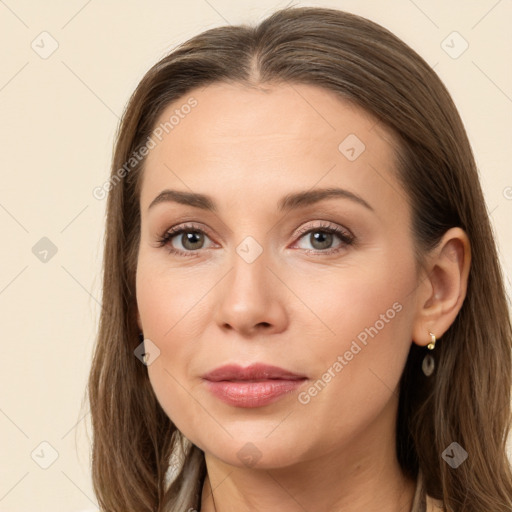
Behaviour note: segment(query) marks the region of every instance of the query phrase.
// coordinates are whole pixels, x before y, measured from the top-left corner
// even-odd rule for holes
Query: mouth
[[[209,391],[220,400],[232,406],[246,408],[261,407],[273,403],[299,387],[307,380],[306,376],[274,366],[258,363],[245,368],[238,365],[228,365],[220,367],[202,376]]]

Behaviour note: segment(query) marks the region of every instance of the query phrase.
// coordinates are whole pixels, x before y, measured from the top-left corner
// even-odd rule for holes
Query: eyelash
[[[307,253],[311,253],[327,255],[334,254],[344,249],[344,247],[352,245],[355,241],[355,237],[347,232],[332,224],[322,224],[318,226],[302,228],[295,236],[299,239],[311,232],[325,232],[337,235],[342,243],[339,247],[323,250],[306,250]],[[170,254],[174,254],[179,256],[192,257],[196,257],[201,249],[187,251],[183,251],[175,248],[170,245],[171,240],[178,235],[191,232],[197,232],[209,236],[206,232],[195,225],[191,224],[187,224],[171,228],[158,237],[157,246],[160,247],[169,246],[168,250]]]

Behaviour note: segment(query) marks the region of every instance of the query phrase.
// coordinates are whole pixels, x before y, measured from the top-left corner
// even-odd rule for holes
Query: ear
[[[417,345],[425,346],[432,340],[429,333],[433,333],[437,338],[441,338],[453,322],[461,308],[466,296],[468,278],[471,259],[471,249],[468,237],[463,229],[456,227],[448,230],[444,235],[439,243],[426,258],[427,263],[420,278],[417,294],[416,316],[414,321],[412,338]]]

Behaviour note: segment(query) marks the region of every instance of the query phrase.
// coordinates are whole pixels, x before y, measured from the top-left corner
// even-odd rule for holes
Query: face
[[[157,124],[166,122],[177,110],[184,113],[147,156],[141,190],[141,234],[136,283],[139,328],[161,352],[148,366],[150,382],[162,407],[181,432],[209,455],[234,466],[257,462],[259,467],[281,467],[354,446],[361,446],[393,421],[397,405],[397,387],[412,341],[417,281],[410,228],[411,218],[406,196],[394,176],[394,159],[390,135],[368,114],[323,89],[305,85],[279,85],[255,89],[239,85],[213,84],[168,106]],[[257,363],[281,368],[277,373],[218,374],[215,383],[204,376],[225,364],[247,368]],[[192,101],[197,102],[192,110],[181,107]]]

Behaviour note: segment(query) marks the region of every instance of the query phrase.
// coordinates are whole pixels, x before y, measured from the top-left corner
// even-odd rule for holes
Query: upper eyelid
[[[311,231],[314,231],[315,229],[320,230],[324,229],[326,230],[346,232],[347,236],[352,236],[352,232],[346,228],[335,223],[328,221],[319,221],[323,224],[316,226],[306,226],[298,230],[295,234],[295,236],[302,235]]]
[[[191,231],[195,230],[202,231],[206,233],[210,232],[210,228],[203,225],[192,222],[184,222],[184,223],[176,225],[170,228],[167,228],[164,232],[164,234],[172,232],[176,232],[187,229]],[[341,226],[334,222],[330,221],[320,220],[322,221],[316,221],[321,223],[321,225],[315,226],[305,226],[295,231],[295,235],[302,234],[307,231],[311,229],[320,229],[324,228],[329,229],[339,229],[343,231],[351,232],[343,226]]]

